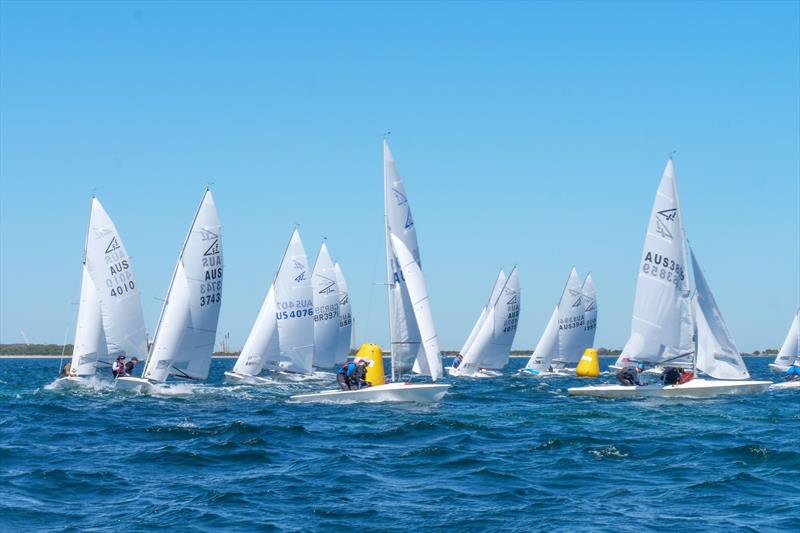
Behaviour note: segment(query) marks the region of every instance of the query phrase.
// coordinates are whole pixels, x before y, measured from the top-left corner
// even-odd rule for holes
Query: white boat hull
[[[800,389],[800,380],[794,380],[792,381],[784,382],[780,383],[776,383],[770,386],[768,390],[776,390],[793,389],[797,388]]]
[[[320,402],[341,403],[364,402],[413,402],[426,403],[437,402],[443,398],[450,386],[449,384],[427,384],[392,383],[356,390],[329,390],[316,393],[291,396],[291,401],[300,402]]]
[[[479,369],[476,373],[468,375],[459,373],[458,368],[446,367],[445,370],[448,375],[454,377],[481,378],[492,378],[501,377],[502,373],[498,371],[485,369]]]
[[[247,375],[230,371],[224,373],[224,379],[226,384],[245,385],[262,385],[275,384],[272,380],[263,377]]]
[[[128,376],[115,379],[115,390],[137,393],[146,393],[152,390],[153,385],[149,380],[142,378]]]
[[[768,366],[772,371],[784,373],[789,370],[789,366],[787,365],[782,365],[774,363],[770,363]]]
[[[571,373],[569,370],[571,369],[555,369],[551,372],[547,371],[543,371],[539,372],[527,369],[523,369],[518,373],[523,376],[541,378],[549,378],[560,377],[562,378],[575,377],[574,369]]]
[[[76,376],[58,377],[50,386],[50,388],[57,389],[71,389],[84,387],[88,387],[91,379],[86,377]]]
[[[695,379],[686,383],[678,385],[663,385],[659,383],[640,386],[605,385],[570,388],[566,391],[572,396],[586,396],[604,398],[630,398],[653,397],[687,397],[704,398],[722,395],[749,394],[757,394],[765,391],[772,383],[768,381],[743,380],[745,381]]]

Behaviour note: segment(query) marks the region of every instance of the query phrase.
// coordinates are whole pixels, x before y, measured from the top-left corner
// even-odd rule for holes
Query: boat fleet
[[[55,387],[81,387],[90,383],[99,369],[108,369],[120,355],[146,357],[141,377],[123,375],[114,380],[115,389],[146,394],[172,380],[205,381],[208,375],[216,337],[224,277],[222,228],[211,191],[206,189],[181,248],[151,343],[147,338],[139,288],[133,273],[133,263],[115,226],[97,198],[92,197],[83,259],[81,291],[73,354],[67,372],[56,380]],[[638,374],[657,374],[670,367],[684,368],[692,378],[680,383],[594,384],[566,389],[569,395],[605,398],[659,397],[707,397],[725,394],[754,394],[770,388],[800,388],[800,380],[784,383],[752,380],[693,251],[687,243],[673,159],[669,159],[660,182],[648,223],[638,274],[630,336],[612,370],[635,368]],[[499,272],[489,296],[452,366],[444,367],[421,262],[416,227],[404,184],[388,144],[384,139],[384,220],[391,359],[388,375],[384,372],[382,350],[375,344],[364,344],[356,356],[367,364],[369,387],[328,390],[292,396],[294,402],[412,401],[429,402],[441,400],[452,384],[440,382],[446,374],[451,380],[497,377],[506,367],[518,325],[521,297],[518,267]],[[263,386],[334,370],[350,353],[353,321],[347,284],[341,264],[332,260],[326,241],[322,244],[312,268],[298,230],[294,228],[273,279],[264,281],[266,296],[234,366],[223,375],[227,385]],[[582,280],[573,267],[558,301],[520,377],[536,379],[598,376],[597,359],[593,350],[597,321],[597,295],[591,273]],[[782,373],[800,363],[800,309],[771,368]]]

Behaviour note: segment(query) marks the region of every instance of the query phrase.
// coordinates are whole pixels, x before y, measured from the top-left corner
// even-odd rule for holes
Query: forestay
[[[143,376],[153,381],[162,382],[170,375],[188,379],[202,380],[207,378],[214,346],[221,302],[223,270],[223,253],[221,227],[212,194],[208,189],[204,195],[181,251],[167,294]]]
[[[406,279],[403,276],[398,259],[392,246],[390,236],[394,235],[410,253],[417,265],[421,269],[420,257],[415,227],[403,182],[398,172],[387,142],[384,140],[384,190],[385,230],[387,261],[387,276],[392,362],[392,376],[398,376],[411,370],[414,363],[424,351],[421,341],[421,335],[415,319]]]
[[[418,357],[413,370],[419,374],[428,375],[435,381],[443,374],[438,339],[433,321],[428,295],[421,269],[411,253],[400,239],[394,235],[390,234],[391,245],[393,249],[393,253],[397,258],[399,268],[405,282],[412,305],[413,315],[407,318],[415,321],[421,336],[422,345],[424,350],[424,356]]]
[[[313,366],[320,368],[332,368],[336,360],[340,329],[340,296],[335,268],[328,251],[327,246],[323,242],[312,273],[314,313],[313,317],[314,337],[314,351]]]
[[[776,358],[774,363],[778,365],[791,366],[795,360],[800,359],[800,309],[795,315],[787,336]]]
[[[623,366],[635,361],[645,361],[659,363],[680,353],[686,338],[685,333],[682,340],[682,325],[687,314],[682,312],[682,307],[688,300],[688,281],[685,269],[686,255],[682,214],[680,206],[673,160],[669,159],[659,185],[651,213],[638,275],[630,336],[616,364]]]
[[[308,266],[308,260],[298,231],[295,228],[288,245],[275,280],[275,298],[279,351],[277,357],[268,359],[265,366],[274,370],[302,373],[312,373],[314,353],[314,340],[313,291]]]
[[[693,276],[696,291],[693,301],[693,305],[697,336],[696,367],[700,371],[714,378],[721,379],[749,379],[750,375],[726,325],[700,267],[696,257],[692,251]]]
[[[339,293],[339,330],[336,355],[343,360],[349,354],[351,347],[352,321],[353,321],[348,287],[342,270],[338,262],[334,265]]]

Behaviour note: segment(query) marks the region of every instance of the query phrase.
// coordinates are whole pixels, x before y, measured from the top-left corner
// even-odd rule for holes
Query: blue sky
[[[135,3],[1,3],[0,12],[0,342],[22,342],[21,330],[37,342],[61,342],[67,327],[72,340],[80,283],[80,265],[90,196],[94,189],[122,233],[142,289],[146,323],[152,332],[182,240],[207,182],[212,182],[223,225],[226,272],[220,332],[230,332],[233,347],[244,343],[293,227],[298,222],[309,255],[315,257],[323,235],[349,279],[359,341],[387,341],[385,275],[382,218],[382,134],[386,129],[406,186],[417,225],[425,274],[443,349],[459,348],[487,298],[499,268],[519,264],[523,301],[515,348],[533,348],[573,266],[592,273],[599,293],[598,345],[621,347],[628,337],[636,276],[649,210],[668,152],[674,151],[687,232],[740,350],[771,348],[781,344],[800,298],[800,10],[798,2],[660,3]]]

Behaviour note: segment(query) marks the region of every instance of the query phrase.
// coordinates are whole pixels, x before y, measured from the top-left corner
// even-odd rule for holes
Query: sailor
[[[785,375],[785,381],[791,381],[800,380],[800,359],[795,360],[791,366],[789,366]]]
[[[69,376],[71,373],[71,362],[67,362],[63,367],[59,377],[62,378]]]
[[[368,366],[371,366],[372,361],[363,358],[357,361],[356,369],[353,376],[353,381],[357,389],[366,388],[372,385],[366,381],[366,375]]]
[[[339,385],[342,390],[352,390],[351,384],[353,376],[356,370],[357,365],[354,361],[350,361],[344,363],[337,373],[337,381]]]
[[[662,383],[665,385],[675,385],[679,383],[681,377],[681,373],[679,369],[675,367],[666,367],[663,371],[660,378]]]
[[[129,376],[133,375],[133,371],[138,362],[138,358],[135,356],[133,357],[132,357],[130,361],[125,364],[124,369],[124,375]]]
[[[112,374],[114,378],[120,377],[124,376],[125,370],[125,360],[124,362],[125,356],[121,354],[112,365]]]
[[[460,352],[454,359],[451,367],[455,369],[458,368],[463,360],[463,356]]]
[[[628,386],[641,385],[639,378],[639,374],[644,370],[644,366],[642,363],[638,363],[635,368],[633,367],[624,367],[617,375],[618,381],[623,385]]]
[[[681,371],[680,376],[678,382],[678,384],[682,384],[686,383],[690,381],[695,377],[693,372],[690,370],[685,369]]]

